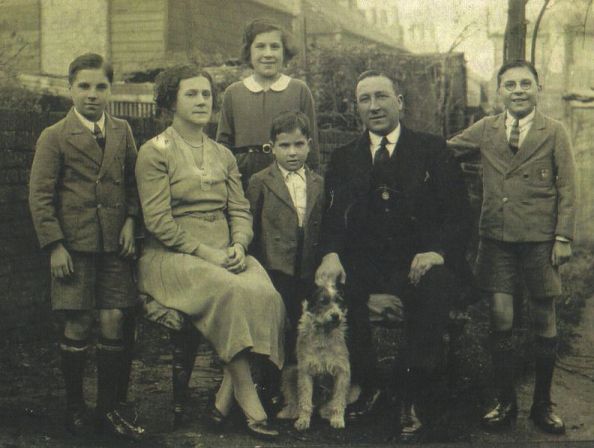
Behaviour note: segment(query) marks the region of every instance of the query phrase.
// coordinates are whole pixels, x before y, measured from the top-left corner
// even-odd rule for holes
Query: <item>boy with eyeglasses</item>
[[[478,284],[491,296],[491,347],[497,397],[496,405],[481,420],[489,430],[508,426],[516,419],[518,409],[513,381],[513,346],[512,341],[513,295],[520,271],[530,294],[530,305],[535,331],[535,386],[530,418],[544,431],[556,434],[565,433],[565,426],[561,418],[553,412],[550,392],[556,356],[557,335],[554,297],[561,295],[561,283],[558,267],[571,257],[571,242],[574,236],[576,202],[575,167],[569,138],[562,124],[544,115],[536,108],[540,89],[537,71],[530,62],[514,60],[503,65],[497,73],[498,93],[506,109],[499,115],[486,117],[447,142],[459,161],[480,151],[483,171],[483,198],[479,229],[480,240],[476,268]]]

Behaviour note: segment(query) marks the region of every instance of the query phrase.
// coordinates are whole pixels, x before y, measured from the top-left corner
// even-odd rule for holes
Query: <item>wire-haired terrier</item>
[[[331,377],[333,384],[330,399],[319,407],[319,415],[330,422],[332,428],[345,428],[344,416],[346,405],[356,400],[358,389],[351,388],[349,355],[346,343],[346,311],[343,298],[334,284],[316,289],[309,299],[303,302],[303,311],[299,322],[296,349],[297,366],[287,366],[282,372],[282,390],[285,400],[285,406],[276,417],[283,419],[297,419],[294,425],[297,430],[309,429],[313,408],[314,379],[318,380],[324,377]]]

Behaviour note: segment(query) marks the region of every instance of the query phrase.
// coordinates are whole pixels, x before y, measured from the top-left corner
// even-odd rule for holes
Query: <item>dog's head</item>
[[[346,322],[346,310],[343,295],[334,284],[330,284],[317,288],[310,294],[308,299],[304,303],[304,308],[303,312],[308,314],[312,322],[316,327],[320,327],[327,331],[330,331],[335,328]]]

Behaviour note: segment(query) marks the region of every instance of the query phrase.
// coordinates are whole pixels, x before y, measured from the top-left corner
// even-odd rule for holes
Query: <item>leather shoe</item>
[[[563,420],[553,412],[552,407],[553,403],[549,402],[542,402],[540,403],[534,403],[531,408],[530,417],[539,428],[548,433],[555,434],[565,434],[565,426]]]
[[[213,404],[210,408],[207,416],[210,423],[212,427],[219,429],[223,427],[227,423],[228,417],[221,413],[215,405]]]
[[[115,410],[113,410],[99,416],[97,427],[98,432],[103,433],[108,433],[123,438],[138,441],[143,438],[145,430],[141,426],[134,425],[126,420]]]
[[[268,440],[273,439],[279,436],[279,432],[270,426],[267,420],[257,421],[248,421],[246,427],[249,433],[253,436],[260,439]]]
[[[484,428],[494,430],[510,426],[516,419],[518,411],[517,404],[515,400],[507,402],[500,401],[498,400],[495,407],[482,417],[482,424]]]
[[[354,420],[363,417],[372,413],[376,410],[379,403],[382,397],[382,390],[375,388],[363,390],[358,400],[348,406],[346,411],[347,419]]]
[[[65,422],[65,427],[67,431],[74,435],[80,435],[86,432],[86,408],[78,408],[76,409],[72,409],[67,411]]]
[[[414,404],[409,406],[403,406],[403,408],[400,417],[400,439],[403,441],[411,441],[415,439],[422,431],[423,427],[422,423],[418,418],[415,411]]]

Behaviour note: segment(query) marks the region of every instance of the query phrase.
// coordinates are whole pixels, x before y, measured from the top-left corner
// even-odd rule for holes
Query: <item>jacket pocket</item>
[[[534,186],[547,187],[552,186],[553,182],[553,171],[551,165],[547,163],[539,163],[525,169],[522,175],[524,180],[529,184]]]

